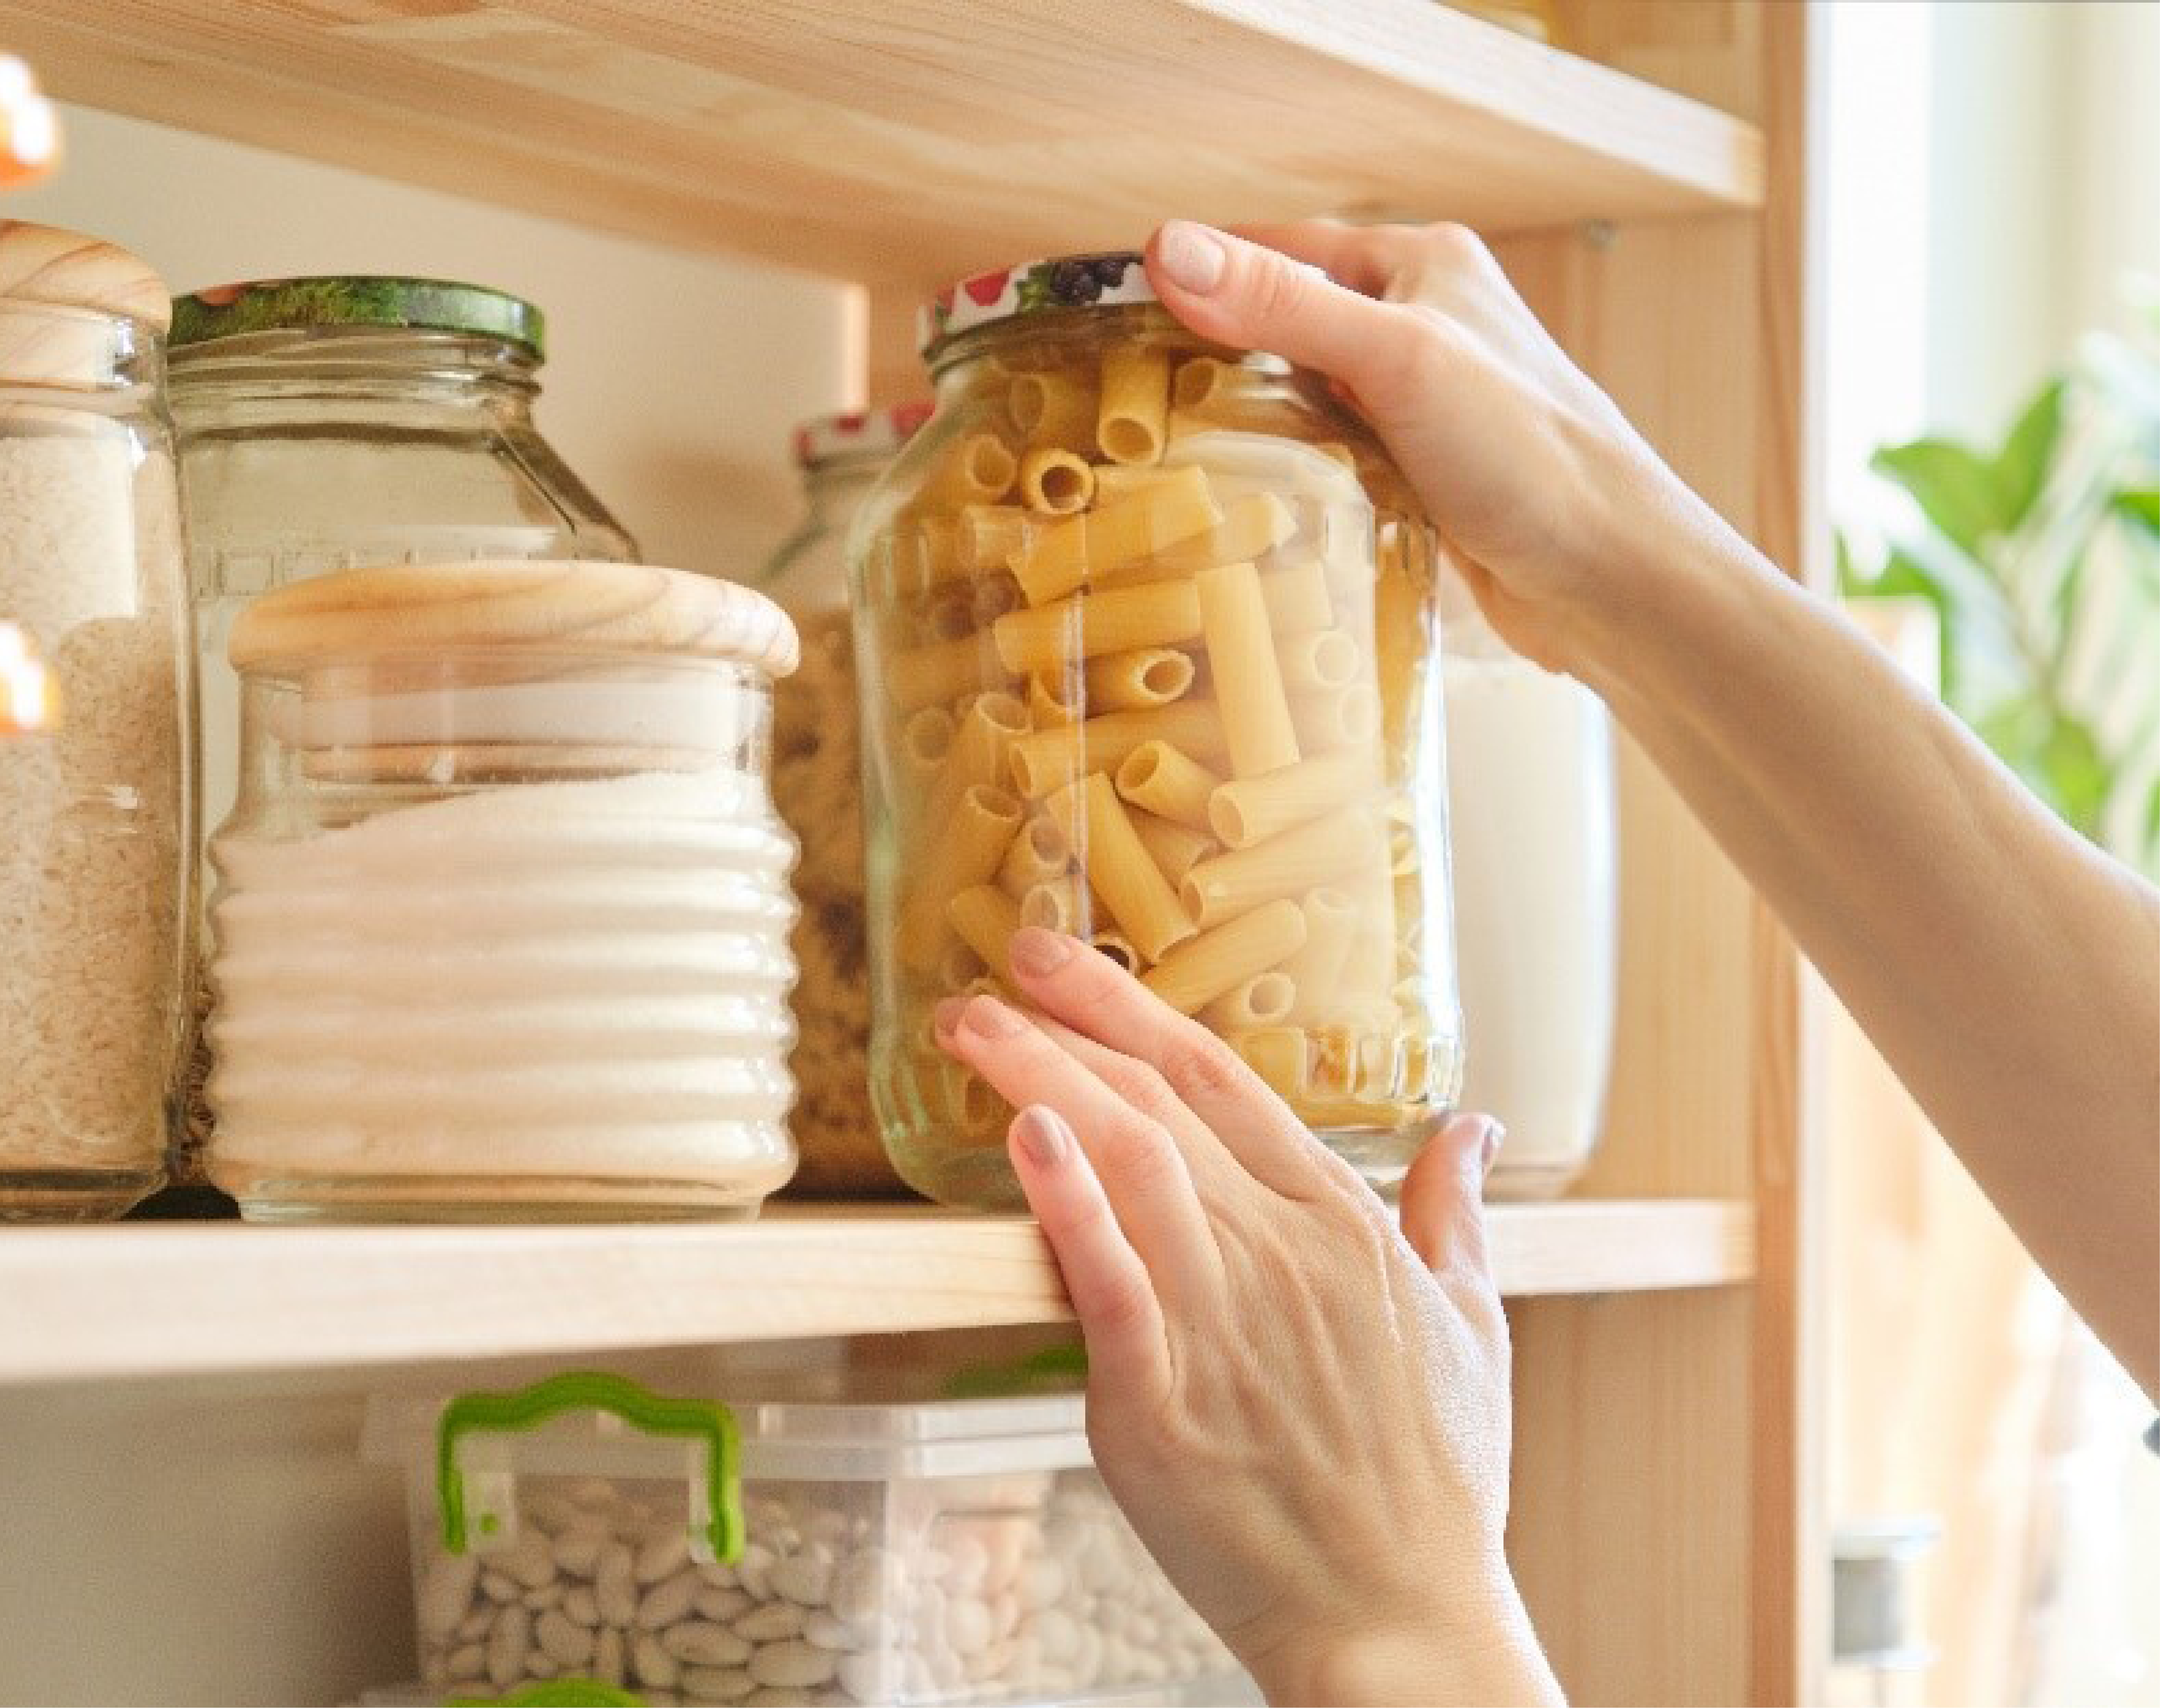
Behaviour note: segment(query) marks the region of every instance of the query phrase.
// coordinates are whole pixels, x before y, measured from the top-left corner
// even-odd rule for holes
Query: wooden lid
[[[111,242],[63,229],[17,221],[0,221],[0,299],[81,309],[131,318],[163,333],[169,321],[171,297],[163,280],[141,258]]]
[[[672,656],[737,660],[779,677],[792,672],[800,657],[797,631],[778,605],[751,589],[720,579],[657,566],[578,560],[480,560],[434,565],[396,565],[332,573],[273,590],[248,604],[234,624],[227,650],[236,668],[467,648],[488,652]]]

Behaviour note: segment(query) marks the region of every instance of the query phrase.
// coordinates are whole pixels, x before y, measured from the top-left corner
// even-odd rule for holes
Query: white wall
[[[649,559],[740,578],[754,568],[790,520],[797,491],[786,444],[796,419],[851,403],[852,293],[828,279],[662,248],[124,117],[65,107],[65,165],[51,184],[7,200],[8,215],[74,227],[122,242],[154,264],[176,291],[254,278],[334,273],[402,273],[462,278],[506,288],[536,301],[548,316],[549,348],[539,418],[543,432],[637,537]]]

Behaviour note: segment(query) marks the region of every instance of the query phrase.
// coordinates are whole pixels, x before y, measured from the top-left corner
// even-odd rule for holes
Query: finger
[[[1085,1337],[1092,1377],[1159,1392],[1166,1385],[1169,1367],[1166,1326],[1149,1272],[1119,1226],[1099,1181],[1067,1122],[1051,1107],[1037,1104],[1021,1108],[1009,1130],[1008,1149],[1024,1193],[1051,1249]]]
[[[1109,1049],[1154,1067],[1177,1098],[1247,1172],[1280,1193],[1303,1197],[1325,1185],[1339,1182],[1332,1157],[1279,1098],[1226,1044],[1197,1022],[1175,1011],[1121,968],[1072,938],[1031,927],[1015,935],[1008,948],[1010,965],[1024,991],[1052,1018]]]
[[[1374,226],[1354,225],[1337,220],[1325,219],[1289,222],[1243,225],[1232,228],[1233,235],[1321,268],[1345,288],[1376,298],[1384,296],[1396,277],[1419,260],[1427,228],[1394,224]]]
[[[1161,301],[1186,327],[1205,338],[1239,349],[1261,349],[1343,381],[1369,402],[1403,367],[1419,322],[1333,281],[1318,268],[1274,250],[1203,226],[1173,220],[1158,229],[1147,250],[1148,275]]]
[[[1056,1109],[1076,1134],[1125,1234],[1166,1300],[1190,1296],[1220,1279],[1220,1259],[1209,1223],[1181,1153],[1166,1130],[1121,1098],[1012,1008],[991,996],[979,995],[939,1015],[939,1041],[1015,1105],[1046,1104]]]
[[[1482,1210],[1482,1182],[1505,1131],[1496,1120],[1482,1114],[1459,1114],[1448,1118],[1420,1151],[1405,1178],[1399,1197],[1401,1230],[1417,1254],[1436,1275],[1463,1274],[1489,1282],[1491,1271]]]

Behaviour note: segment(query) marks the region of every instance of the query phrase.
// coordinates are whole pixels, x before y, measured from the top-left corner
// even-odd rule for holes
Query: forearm
[[[1581,668],[1772,905],[2042,1265],[2149,1390],[2155,1386],[2160,1253],[2160,909],[2152,890],[2092,849],[2038,804],[1978,742],[1830,609],[1794,586],[1706,512],[1660,518],[1628,548],[1662,561],[1630,565],[1637,602],[1581,639]]]

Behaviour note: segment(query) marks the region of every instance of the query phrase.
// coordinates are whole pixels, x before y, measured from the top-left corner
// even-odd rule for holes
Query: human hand
[[[1575,672],[1623,644],[1628,622],[1655,601],[1655,577],[1689,557],[1669,544],[1672,526],[1723,526],[1657,456],[1603,392],[1567,357],[1515,291],[1482,241],[1459,225],[1358,226],[1318,221],[1248,228],[1241,237],[1179,221],[1160,228],[1147,249],[1148,275],[1165,306],[1194,333],[1237,349],[1263,349],[1328,376],[1376,430],[1418,492],[1495,630],[1518,651],[1551,667]]]
[[[986,995],[940,1005],[939,1041],[1019,1108],[1010,1142],[1018,1177],[1056,1254],[1088,1344],[1088,1433],[1107,1484],[1170,1577],[1277,1702],[1436,1703],[1557,1700],[1503,1558],[1509,1434],[1508,1333],[1484,1240],[1480,1192],[1498,1129],[1483,1117],[1456,1117],[1427,1145],[1404,1183],[1400,1226],[1355,1171],[1323,1147],[1228,1046],[1083,943],[1033,928],[1014,937],[1010,962],[1033,1017]]]

